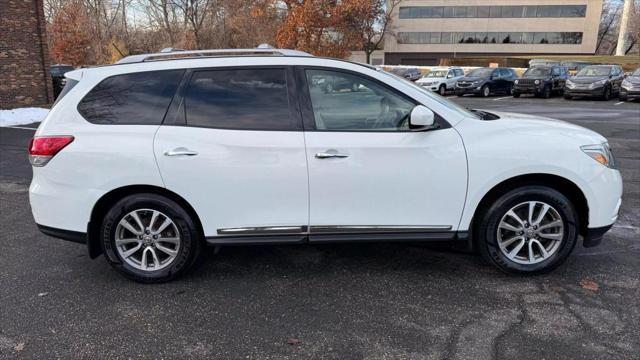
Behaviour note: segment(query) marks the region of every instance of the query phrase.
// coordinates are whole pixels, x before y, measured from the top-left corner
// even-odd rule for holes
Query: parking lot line
[[[504,97],[493,99],[493,101],[497,101],[505,99],[511,98],[511,96],[507,96],[509,97]]]
[[[624,103],[625,102],[620,101],[622,102],[619,102],[613,105],[616,106],[617,106]]]

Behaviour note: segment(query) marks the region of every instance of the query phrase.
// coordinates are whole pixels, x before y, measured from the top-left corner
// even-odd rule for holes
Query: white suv
[[[456,82],[464,76],[464,72],[462,68],[448,67],[432,68],[429,73],[428,73],[415,82],[419,85],[436,92],[443,96],[445,95],[447,91],[454,91],[456,86]]]
[[[466,110],[408,81],[364,65],[287,50],[254,49],[241,51],[205,51],[141,55],[125,58],[120,64],[72,71],[62,95],[38,129],[28,151],[33,168],[30,201],[36,223],[45,234],[86,244],[92,259],[103,253],[109,263],[129,278],[145,282],[165,281],[184,273],[198,263],[205,245],[312,243],[360,241],[450,241],[475,249],[500,270],[515,273],[536,273],[552,270],[565,260],[582,234],[585,246],[595,246],[617,218],[621,202],[622,182],[605,138],[592,131],[565,122],[519,114]],[[322,83],[342,84],[332,92],[322,91]]]

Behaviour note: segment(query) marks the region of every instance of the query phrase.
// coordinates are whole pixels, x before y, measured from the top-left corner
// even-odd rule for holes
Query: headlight
[[[612,154],[607,142],[601,144],[595,145],[589,145],[581,146],[581,150],[586,154],[601,164],[610,168],[615,169],[615,161]]]
[[[567,80],[565,84],[567,88],[572,89],[576,87],[575,83],[570,80]]]
[[[514,84],[518,84],[519,82],[520,81],[516,79],[514,82]]]
[[[589,88],[592,89],[602,86],[606,84],[607,80],[605,79],[606,80],[601,80],[593,83],[589,85]]]
[[[535,80],[534,83],[535,85],[539,85],[540,84],[540,80]]]

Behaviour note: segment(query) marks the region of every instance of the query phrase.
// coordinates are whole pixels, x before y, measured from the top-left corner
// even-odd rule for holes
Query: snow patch
[[[48,109],[33,107],[28,108],[18,108],[10,110],[0,110],[0,127],[4,127],[22,125],[40,122],[45,118],[49,111]]]

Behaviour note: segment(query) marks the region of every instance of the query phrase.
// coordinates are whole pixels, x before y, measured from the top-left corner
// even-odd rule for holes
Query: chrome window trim
[[[444,225],[415,226],[399,225],[318,225],[316,226],[275,226],[253,227],[226,228],[218,229],[217,232],[218,236],[253,236],[276,235],[317,234],[333,234],[356,233],[411,233],[448,231],[452,229],[452,226]]]

